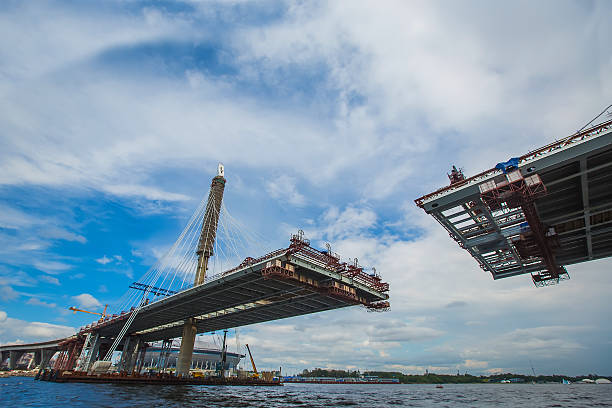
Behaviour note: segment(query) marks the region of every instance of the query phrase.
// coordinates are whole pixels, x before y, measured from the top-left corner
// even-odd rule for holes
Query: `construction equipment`
[[[69,310],[73,311],[73,313],[80,312],[98,315],[101,316],[99,320],[103,320],[106,316],[106,312],[108,305],[107,303],[104,308],[103,312],[94,312],[76,308],[77,307],[69,307]]]
[[[249,354],[254,373],[253,377],[255,378],[259,378],[259,374],[257,370],[248,344],[246,344],[247,350]]]

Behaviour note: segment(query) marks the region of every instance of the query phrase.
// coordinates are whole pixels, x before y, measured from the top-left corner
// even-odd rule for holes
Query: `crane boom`
[[[246,344],[246,345],[249,355],[252,364],[253,370],[254,372],[256,377],[259,377],[259,375],[257,371],[256,366],[253,359],[252,354],[250,350],[250,348],[248,344]]]
[[[73,313],[80,312],[92,314],[101,316],[101,318],[104,318],[106,316],[106,312],[108,305],[105,305],[103,312],[94,312],[76,308],[77,307],[69,307],[69,310],[73,311]]]

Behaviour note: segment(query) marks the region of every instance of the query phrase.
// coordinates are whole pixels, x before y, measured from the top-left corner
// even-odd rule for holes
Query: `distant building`
[[[162,352],[162,347],[154,347],[147,348],[143,365],[143,369],[158,367],[165,364],[165,368],[170,369],[176,368],[176,364],[180,347],[172,347],[167,356],[167,363],[164,363],[166,357]],[[194,348],[191,369],[214,370],[220,369],[222,354],[220,350],[205,348]],[[237,370],[237,366],[244,355],[235,353],[227,352],[225,370]]]

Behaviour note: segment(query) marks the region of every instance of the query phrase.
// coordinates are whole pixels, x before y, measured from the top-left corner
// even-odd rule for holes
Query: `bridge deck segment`
[[[556,263],[561,266],[612,256],[612,120],[601,124],[536,150],[518,158],[518,177],[526,180],[533,175],[539,176],[546,193],[532,198],[539,223],[547,233],[546,245],[550,245]],[[547,283],[536,278],[539,273],[548,269],[542,257],[533,256],[525,244],[525,236],[536,227],[528,224],[524,205],[512,205],[509,190],[506,186],[512,184],[511,175],[498,167],[481,173],[473,177],[461,180],[418,199],[414,201],[442,225],[454,240],[477,260],[482,269],[491,273],[494,279],[498,279],[527,273],[531,273],[537,286]],[[487,197],[486,191],[496,189],[507,197],[499,197],[495,206]],[[560,273],[551,283],[555,283],[567,276]]]

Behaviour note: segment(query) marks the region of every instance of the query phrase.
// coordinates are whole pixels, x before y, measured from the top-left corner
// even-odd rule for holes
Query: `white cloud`
[[[35,286],[37,283],[36,279],[32,277],[27,273],[20,270],[16,272],[15,271],[7,270],[0,269],[0,278],[5,286],[6,285],[29,287]]]
[[[17,229],[30,226],[38,222],[36,218],[21,211],[15,208],[2,204],[0,204],[0,227],[10,229]]]
[[[75,296],[71,297],[76,303],[77,301],[78,306],[85,308],[96,308],[102,306],[101,302],[94,297],[90,294],[86,293],[82,293],[82,294]]]
[[[41,229],[40,235],[45,238],[60,239],[67,241],[80,242],[78,243],[85,244],[88,240],[83,236],[79,234],[56,227],[48,227]]]
[[[470,369],[484,369],[488,367],[488,362],[484,361],[472,360],[466,360],[463,364],[464,367]]]
[[[370,235],[368,230],[374,227],[377,221],[377,213],[368,208],[349,206],[341,211],[336,206],[331,206],[318,221],[318,225],[314,228],[310,228],[306,229],[306,233],[310,238],[321,239],[325,239],[332,242],[337,242],[364,235]]]
[[[64,338],[75,333],[75,329],[71,327],[40,322],[30,322],[7,317],[5,312],[0,312],[0,344],[13,344],[26,343]]]
[[[53,308],[57,307],[57,304],[53,303],[48,303],[40,300],[40,299],[32,297],[26,303],[30,305],[38,306],[48,308]]]
[[[131,197],[143,197],[148,200],[175,201],[185,201],[191,198],[183,194],[174,193],[163,191],[157,188],[139,185],[116,184],[114,185],[107,185],[103,187],[103,190],[110,193],[118,196]]]
[[[3,311],[0,310],[0,323],[4,322],[5,320],[6,322],[7,317],[7,313]]]
[[[105,265],[113,261],[112,260],[112,259],[107,257],[105,254],[102,258],[99,258],[95,260],[97,262],[103,265]]]
[[[53,275],[61,273],[74,267],[72,265],[57,261],[34,261],[33,266],[42,271]]]
[[[42,275],[38,277],[40,278],[39,279],[45,282],[50,283],[54,285],[60,285],[60,283],[58,279],[54,277],[46,275]]]
[[[2,285],[4,286],[0,286],[0,298],[4,301],[10,301],[15,299],[19,297],[20,295],[19,293],[14,290],[11,286],[6,286]]]
[[[298,192],[295,179],[286,175],[282,175],[270,180],[266,183],[266,190],[271,197],[284,201],[296,206],[303,206],[306,202],[306,198]]]

